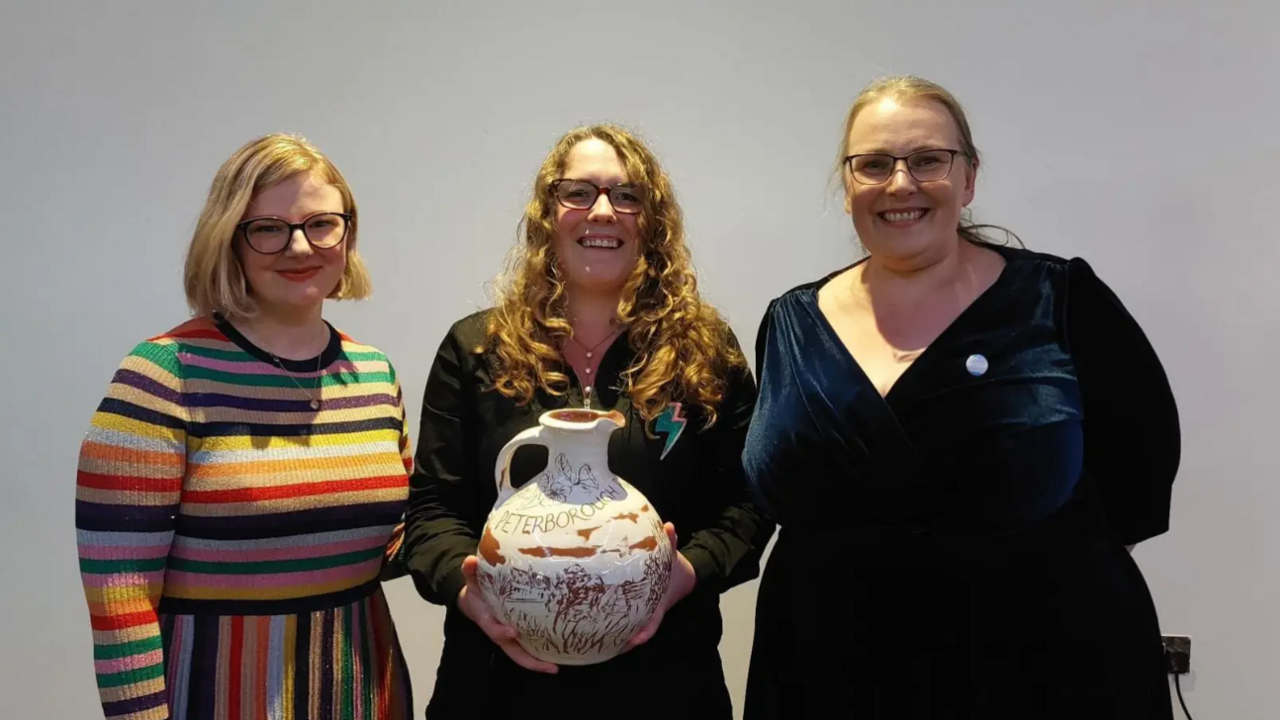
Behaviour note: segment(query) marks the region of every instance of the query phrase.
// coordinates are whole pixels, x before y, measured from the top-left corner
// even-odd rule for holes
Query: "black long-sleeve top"
[[[419,593],[430,602],[446,606],[445,642],[427,718],[514,717],[535,696],[575,697],[575,705],[594,697],[617,704],[619,687],[632,687],[639,677],[665,686],[663,693],[627,693],[628,700],[609,714],[699,713],[697,717],[732,717],[717,647],[722,633],[719,594],[758,575],[760,558],[775,526],[754,507],[745,486],[741,454],[758,392],[748,369],[741,368],[730,377],[717,422],[708,429],[699,408],[674,403],[646,428],[622,387],[620,375],[636,357],[624,334],[616,339],[601,359],[591,394],[591,408],[619,410],[628,422],[609,439],[609,467],[647,497],[664,520],[674,523],[680,551],[697,571],[697,588],[670,611],[656,636],[646,644],[606,663],[584,667],[562,667],[555,677],[529,672],[517,667],[455,605],[464,581],[460,566],[474,552],[497,495],[493,470],[498,452],[516,434],[535,425],[543,411],[583,405],[583,388],[574,378],[567,395],[554,396],[539,390],[531,402],[522,406],[492,388],[492,351],[474,352],[484,341],[486,310],[457,321],[440,344],[425,389],[405,537],[406,562]],[[511,480],[516,486],[538,474],[546,465],[546,449],[531,445],[517,450],[511,464]]]

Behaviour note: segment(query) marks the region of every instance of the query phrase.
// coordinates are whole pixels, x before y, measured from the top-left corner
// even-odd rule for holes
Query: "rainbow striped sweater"
[[[138,345],[119,365],[80,449],[75,513],[82,580],[90,614],[98,689],[105,717],[133,720],[398,720],[412,717],[411,689],[399,643],[379,581],[405,508],[412,459],[402,396],[394,370],[385,355],[332,329],[330,346],[316,360],[276,362],[225,322],[198,318]]]

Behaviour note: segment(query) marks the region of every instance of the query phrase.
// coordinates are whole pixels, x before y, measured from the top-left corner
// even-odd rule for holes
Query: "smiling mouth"
[[[595,236],[582,237],[577,241],[580,246],[588,248],[617,249],[621,247],[622,243],[621,239],[615,237]]]
[[[918,209],[888,211],[877,213],[880,218],[890,223],[908,223],[917,221],[925,217],[930,209]]]
[[[300,281],[309,279],[318,273],[321,268],[301,268],[277,271],[280,275],[289,280]]]

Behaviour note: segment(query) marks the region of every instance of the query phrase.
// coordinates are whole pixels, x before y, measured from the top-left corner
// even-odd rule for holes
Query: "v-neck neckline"
[[[866,262],[869,258],[865,258],[834,272],[811,286],[804,296],[821,332],[825,334],[827,342],[838,348],[838,352],[852,368],[854,373],[891,412],[894,405],[893,398],[899,394],[900,388],[921,371],[919,367],[926,364],[969,319],[995,296],[997,289],[1003,286],[1011,274],[1014,258],[1001,246],[987,246],[1002,257],[1004,264],[994,281],[980,293],[935,337],[891,384],[887,392],[882,393],[862,367],[819,306],[818,293],[833,279],[857,266]]]

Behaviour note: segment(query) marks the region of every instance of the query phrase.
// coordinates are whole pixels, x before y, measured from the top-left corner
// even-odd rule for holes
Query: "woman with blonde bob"
[[[651,717],[675,710],[681,717],[730,718],[732,714],[717,647],[721,636],[720,593],[757,575],[759,559],[773,528],[747,500],[740,457],[757,390],[731,329],[698,294],[679,209],[669,179],[650,150],[621,127],[602,125],[575,129],[559,140],[538,171],[509,274],[501,280],[495,306],[456,321],[441,343],[427,382],[405,539],[408,569],[424,599],[447,607],[445,641],[427,718],[515,718],[529,712],[528,702],[568,702],[617,717]],[[480,597],[475,574],[478,539],[496,496],[493,469],[502,446],[551,409],[584,406],[623,413],[627,424],[611,438],[609,464],[650,500],[678,540],[670,589],[651,622],[630,641],[630,651],[599,665],[558,667],[535,659],[515,643],[513,630],[497,622]],[[518,452],[510,469],[516,486],[540,472],[547,460]],[[628,692],[639,677],[652,684],[652,692]]]
[[[75,514],[81,570],[91,621],[99,695],[106,718],[196,720],[215,717],[397,720],[412,717],[411,686],[379,580],[389,576],[412,463],[399,383],[386,355],[343,334],[321,317],[325,299],[363,299],[370,291],[370,279],[357,253],[358,214],[350,188],[330,159],[300,137],[272,134],[242,146],[217,172],[188,251],[184,284],[193,319],[138,344],[121,363],[94,415],[80,451]]]

